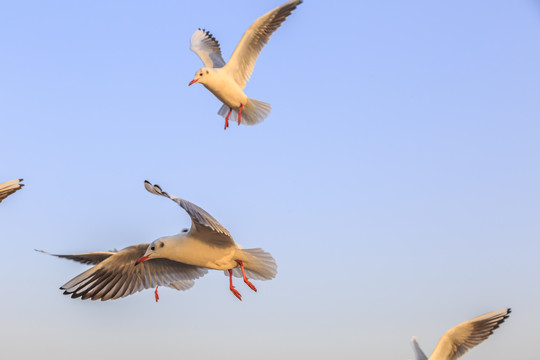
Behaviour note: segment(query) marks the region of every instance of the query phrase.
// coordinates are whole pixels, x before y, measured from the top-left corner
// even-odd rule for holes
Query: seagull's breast
[[[230,269],[236,266],[236,262],[234,260],[234,256],[236,252],[236,247],[217,247],[206,243],[196,238],[186,236],[181,242],[176,245],[174,249],[167,258],[187,264],[220,270]]]
[[[247,103],[247,97],[241,88],[231,76],[222,69],[216,69],[213,74],[211,80],[208,81],[203,85],[218,98],[222,102],[233,109],[237,109],[242,105]]]

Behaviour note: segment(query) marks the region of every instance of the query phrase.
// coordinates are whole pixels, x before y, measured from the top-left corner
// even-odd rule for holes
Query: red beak
[[[150,255],[145,255],[147,256],[144,256],[140,258],[136,261],[135,265],[137,265],[145,261],[149,258]]]
[[[191,81],[188,85],[189,86],[197,82],[198,82],[199,79],[195,79]]]

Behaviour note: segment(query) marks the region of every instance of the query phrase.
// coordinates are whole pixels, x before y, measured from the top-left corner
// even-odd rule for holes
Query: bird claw
[[[247,279],[244,279],[244,281],[253,291],[257,292],[257,290],[255,286]]]
[[[156,287],[155,292],[155,301],[158,302],[159,300],[158,287]]]
[[[234,286],[230,287],[231,292],[241,301],[242,301],[242,295],[236,290]]]

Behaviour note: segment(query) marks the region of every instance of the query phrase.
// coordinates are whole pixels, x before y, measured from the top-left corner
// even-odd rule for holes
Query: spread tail
[[[246,274],[249,279],[262,280],[269,280],[274,278],[277,273],[277,266],[275,261],[271,254],[259,248],[254,249],[238,249],[235,258],[243,262]],[[234,276],[240,278],[242,277],[242,273],[240,267],[237,267],[232,270]],[[228,272],[227,270],[223,272],[228,276]]]
[[[241,113],[241,124],[246,125],[255,125],[261,122],[270,114],[271,110],[271,105],[267,103],[253,99],[249,98],[247,102],[244,106]],[[218,112],[218,116],[219,115],[225,118],[227,115],[230,109],[225,103]],[[233,109],[229,118],[229,122],[236,122],[238,119],[238,110]]]

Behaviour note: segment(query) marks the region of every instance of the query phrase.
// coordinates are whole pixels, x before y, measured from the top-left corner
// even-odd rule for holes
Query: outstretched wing
[[[172,200],[182,207],[188,214],[191,217],[192,223],[190,234],[202,241],[203,241],[213,246],[222,247],[227,247],[235,245],[234,241],[227,229],[224,228],[219,222],[203,209],[188,201],[175,196],[172,196],[165,192],[157,185],[153,185],[149,182],[145,180],[144,184],[146,189],[153,194],[164,196]]]
[[[273,32],[278,29],[285,20],[298,5],[302,3],[302,0],[292,0],[260,17],[252,24],[244,34],[232,55],[229,61],[224,68],[229,74],[233,76],[238,85],[243,89],[252,74],[255,63],[260,52],[269,39]]]
[[[98,264],[116,253],[111,251],[109,252],[98,252],[75,254],[53,254],[40,250],[35,249],[35,251],[45,254],[61,258],[72,260],[80,263],[94,265]]]
[[[144,254],[149,244],[145,243],[128,247],[110,256],[98,264],[69,281],[60,288],[65,295],[69,295],[73,298],[90,299],[95,300],[99,299],[103,301],[124,297],[145,289],[160,286],[168,286],[180,290],[184,290],[194,285],[192,281],[206,274],[207,269],[166,259],[151,259],[135,266],[136,262]],[[185,285],[178,282],[186,282]]]
[[[10,195],[22,188],[25,185],[20,183],[24,180],[22,179],[16,179],[18,180],[13,180],[5,182],[1,184],[0,185],[0,202]]]
[[[481,343],[491,335],[495,329],[497,329],[509,316],[511,309],[509,308],[488,313],[467,321],[451,329],[442,337],[430,358],[433,359],[449,359],[454,360],[459,358],[469,350]]]
[[[210,32],[204,30],[199,29],[195,31],[191,38],[190,45],[190,49],[198,55],[206,67],[216,68],[220,68],[225,65],[225,61],[223,60],[219,43],[212,35]]]
[[[415,353],[415,360],[428,360],[428,359],[420,347],[417,341],[416,337],[412,337],[411,340],[411,344]]]

